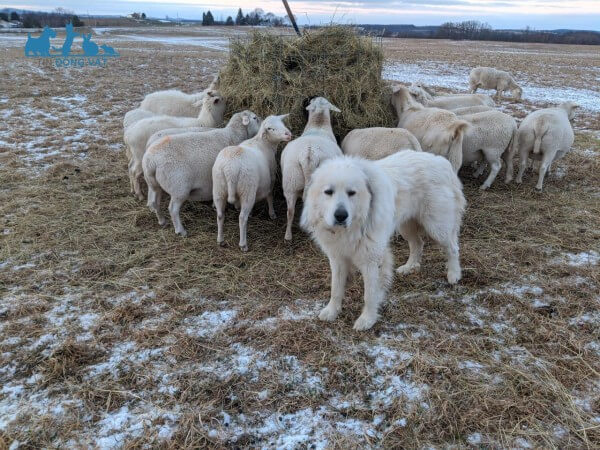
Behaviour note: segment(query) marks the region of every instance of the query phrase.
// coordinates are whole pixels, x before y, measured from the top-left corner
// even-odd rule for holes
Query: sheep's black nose
[[[336,219],[336,223],[339,224],[343,224],[346,220],[348,217],[348,212],[342,207],[338,207],[334,213],[334,218]]]

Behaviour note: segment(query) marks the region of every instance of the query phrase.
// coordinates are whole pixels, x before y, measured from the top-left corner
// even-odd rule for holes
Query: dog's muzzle
[[[340,206],[335,210],[334,215],[335,221],[335,225],[339,225],[344,226],[346,225],[346,221],[348,217],[348,213],[345,208],[344,208]]]

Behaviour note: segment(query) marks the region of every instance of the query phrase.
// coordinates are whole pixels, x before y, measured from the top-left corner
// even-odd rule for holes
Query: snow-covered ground
[[[407,64],[389,61],[385,63],[382,78],[409,83],[415,81],[420,81],[428,85],[444,87],[458,91],[466,92],[469,90],[468,77],[471,68],[463,66],[446,64],[432,61],[416,64]],[[565,101],[574,101],[581,107],[593,112],[600,112],[600,85],[596,85],[597,90],[576,88],[565,86],[542,86],[529,81],[519,83],[523,89],[523,97],[531,102],[558,103]],[[496,91],[486,91],[491,95]],[[479,90],[480,93],[487,92]]]

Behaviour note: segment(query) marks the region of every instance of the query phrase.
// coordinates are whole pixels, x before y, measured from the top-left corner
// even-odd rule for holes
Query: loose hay
[[[232,40],[229,60],[221,72],[221,82],[220,89],[227,99],[229,114],[244,109],[249,109],[264,117],[271,114],[291,113],[289,123],[294,134],[300,134],[306,121],[305,108],[307,99],[317,96],[325,97],[342,110],[341,114],[334,114],[332,120],[334,134],[341,139],[350,129],[377,126],[394,126],[394,116],[390,104],[386,86],[381,77],[384,59],[383,52],[371,39],[359,36],[349,27],[329,27],[299,37],[279,36],[263,32],[254,32],[248,40]]]

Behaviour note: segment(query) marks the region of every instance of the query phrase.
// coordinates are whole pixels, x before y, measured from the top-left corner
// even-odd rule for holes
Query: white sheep
[[[197,117],[202,107],[202,102],[204,98],[209,92],[213,92],[217,90],[219,85],[219,75],[217,75],[208,87],[202,91],[192,94],[187,94],[177,90],[169,90],[159,91],[146,95],[139,108],[155,113],[153,114],[167,115],[179,117]]]
[[[156,213],[160,226],[166,225],[166,220],[160,208],[163,191],[171,196],[169,209],[175,232],[186,237],[187,233],[182,225],[179,214],[181,206],[187,199],[198,201],[212,201],[212,168],[219,152],[226,147],[238,144],[256,135],[261,123],[261,119],[249,110],[233,114],[226,127],[199,133],[192,132],[166,137],[152,145],[145,154],[142,161],[143,173],[148,186],[148,207]]]
[[[180,134],[192,132],[200,132],[209,131],[214,129],[217,127],[203,127],[193,127],[173,128],[169,128],[161,130],[153,134],[147,139],[146,149],[159,140],[166,136],[170,136]]]
[[[415,136],[407,130],[400,128],[394,128],[375,127],[371,128],[356,129],[349,132],[342,141],[341,147],[344,154],[349,155],[358,156],[372,160],[378,160],[402,150],[412,150],[421,151],[421,147]]]
[[[281,155],[282,186],[287,205],[287,222],[285,240],[292,241],[292,225],[295,213],[295,207],[298,197],[302,196],[305,187],[308,183],[313,171],[326,159],[343,155],[331,128],[330,111],[341,112],[338,108],[322,97],[317,97],[312,99],[306,109],[309,114],[308,120],[302,135],[286,145]]]
[[[463,93],[442,95],[437,95],[433,89],[420,82],[410,84],[409,90],[412,96],[420,103],[428,107],[435,107],[443,109],[453,110],[459,108],[475,106],[485,106],[494,107],[496,102],[490,97],[483,94],[467,94]]]
[[[531,113],[522,121],[517,134],[518,149],[520,156],[519,170],[516,179],[516,183],[521,183],[523,174],[527,166],[529,156],[530,158],[541,160],[536,188],[541,191],[543,187],[543,180],[546,172],[550,170],[553,161],[562,158],[569,152],[574,141],[574,135],[571,122],[574,116],[574,109],[578,107],[575,103],[569,101],[561,103],[558,107],[542,109]]]
[[[490,111],[494,111],[495,109],[491,107],[482,105],[477,106],[463,107],[462,107],[450,110],[458,116],[460,116],[479,113],[482,112]]]
[[[234,204],[239,211],[240,249],[244,252],[248,251],[247,238],[247,228],[248,218],[255,203],[266,198],[268,205],[270,219],[275,219],[276,215],[273,206],[273,186],[276,178],[277,164],[275,156],[279,142],[290,142],[292,135],[282,121],[288,114],[277,116],[268,116],[262,123],[257,135],[235,146],[226,147],[219,152],[212,169],[213,193],[213,200],[216,208],[218,232],[217,237],[217,243],[224,245],[223,227],[225,218],[224,214],[227,203]]]
[[[522,95],[522,89],[516,82],[510,73],[490,67],[477,67],[472,69],[469,75],[469,84],[471,93],[475,93],[479,88],[486,89],[495,89],[496,91],[495,97],[499,99],[503,92],[508,91],[518,100],[520,100]]]
[[[468,122],[469,126],[464,133],[462,146],[463,156],[463,164],[468,164],[477,161],[481,162],[480,167],[474,176],[480,175],[485,167],[484,160],[490,165],[490,173],[479,189],[485,190],[489,188],[494,181],[502,165],[502,156],[507,164],[506,180],[512,179],[512,161],[516,149],[515,145],[517,129],[517,124],[514,118],[504,113],[493,110],[462,116],[462,119]]]
[[[454,113],[442,109],[426,107],[414,100],[408,88],[399,85],[393,88],[392,103],[396,110],[399,119],[398,127],[407,129],[419,140],[422,150],[446,157],[450,162],[457,173],[462,164],[462,144],[464,131],[468,126],[467,122],[458,118]]]
[[[129,176],[132,190],[139,199],[143,200],[139,179],[142,174],[142,159],[147,147],[148,139],[155,133],[161,130],[170,128],[203,127],[209,127],[213,128],[221,124],[225,107],[225,103],[220,95],[211,94],[204,97],[202,110],[197,118],[167,116],[167,115],[155,116],[141,120],[126,129],[124,135],[124,141],[129,150],[131,157],[129,164]]]
[[[133,124],[141,120],[156,115],[152,112],[141,108],[137,108],[127,112],[124,117],[123,122],[123,128],[124,130]]]

